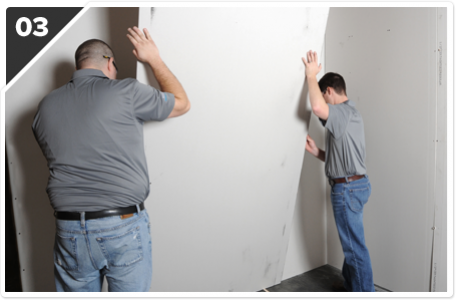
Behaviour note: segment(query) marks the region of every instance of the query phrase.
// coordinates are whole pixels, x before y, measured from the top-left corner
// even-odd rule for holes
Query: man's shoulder
[[[349,100],[336,104],[332,104],[328,103],[328,106],[331,112],[332,111],[334,115],[334,113],[341,114],[339,113],[344,113],[344,114],[353,112],[354,110],[353,111],[354,106],[350,105]]]
[[[335,108],[336,106],[338,110],[349,112],[347,113],[359,114],[359,113],[354,102],[351,100],[347,100],[338,104],[334,105]]]
[[[333,125],[340,126],[340,122],[346,123],[349,122],[356,122],[357,119],[361,117],[360,113],[358,111],[355,106],[354,102],[350,100],[345,101],[337,104],[332,105],[328,103],[329,109],[329,114],[328,119]],[[326,125],[322,123],[324,126]]]
[[[118,89],[124,90],[125,89],[132,89],[132,90],[136,89],[137,85],[140,84],[138,80],[137,79],[128,77],[129,78],[120,79],[108,80],[106,83],[109,87],[115,90]]]
[[[51,92],[44,96],[39,105],[41,106],[47,103],[49,103],[57,100],[61,97],[64,92],[65,94],[66,85],[64,85],[62,86],[51,91]]]
[[[355,124],[359,124],[361,125],[363,124],[363,120],[362,116],[360,112],[356,107],[356,103],[355,102],[351,100],[348,100],[343,103],[344,105],[344,109],[348,112],[350,113],[350,121]]]
[[[111,80],[114,82],[120,84],[129,84],[138,82],[138,80],[134,78],[128,77],[123,79],[119,79]]]

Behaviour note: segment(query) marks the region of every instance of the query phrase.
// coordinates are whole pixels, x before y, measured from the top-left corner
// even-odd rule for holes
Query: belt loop
[[[349,183],[348,176],[345,176],[346,183]]]
[[[80,212],[81,222],[81,228],[84,228],[85,226],[85,212]]]
[[[138,204],[136,206],[138,215],[139,215],[141,210]]]

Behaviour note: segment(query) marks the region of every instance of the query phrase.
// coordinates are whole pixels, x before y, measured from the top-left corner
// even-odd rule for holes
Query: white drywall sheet
[[[281,282],[289,235],[304,154],[305,138],[310,117],[310,109],[304,84],[304,68],[301,58],[309,48],[321,52],[329,8],[257,8],[154,8],[140,8],[140,28],[148,27],[165,62],[183,85],[192,104],[189,114],[179,118],[145,124],[144,130],[145,145],[152,191],[145,203],[151,217],[154,271],[151,291],[255,291]],[[157,85],[149,68],[139,63],[137,77],[140,81]]]
[[[324,163],[320,160],[312,155],[305,155],[301,172],[293,218],[291,226],[285,267],[282,280],[290,278],[327,264],[327,220],[326,185],[328,182],[324,170]],[[317,146],[321,149],[325,148],[325,129],[315,114],[311,114],[310,123],[308,131],[309,136],[314,140]],[[324,51],[323,50],[318,60],[322,63],[322,69],[317,76],[318,81],[325,73]]]
[[[154,272],[152,290],[169,291],[254,291],[280,282],[284,267],[287,243],[304,153],[304,143],[310,115],[310,108],[304,83],[304,69],[301,58],[308,49],[321,50],[329,8],[270,8],[176,9],[164,8],[155,10],[151,30],[165,61],[183,84],[192,102],[192,110],[185,116],[160,123],[147,123],[144,130],[152,189],[146,204],[152,218],[152,234],[154,246]],[[24,73],[6,92],[6,140],[23,287],[26,292],[54,290],[52,252],[55,228],[51,208],[45,190],[49,174],[45,160],[33,136],[31,125],[38,104],[43,97],[69,80],[74,70],[74,50],[86,39],[97,38],[104,40],[113,47],[120,70],[118,78],[135,77],[132,48],[125,36],[127,27],[137,22],[137,8],[91,8]]]

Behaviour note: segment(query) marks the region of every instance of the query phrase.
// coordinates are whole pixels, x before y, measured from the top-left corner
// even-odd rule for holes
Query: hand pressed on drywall
[[[158,49],[151,37],[147,29],[144,27],[144,34],[138,27],[134,26],[133,28],[128,28],[129,34],[128,32],[127,36],[135,48],[132,52],[139,61],[153,65],[153,64],[161,59],[159,53]]]
[[[159,85],[162,92],[165,92],[173,94],[175,99],[175,103],[173,109],[169,115],[168,118],[180,116],[188,112],[191,106],[185,91],[179,81],[172,73],[160,57],[158,49],[146,28],[143,29],[144,35],[138,27],[134,26],[133,28],[128,28],[129,33],[127,35],[134,47],[133,53],[139,61],[146,63],[150,66]]]
[[[313,139],[308,135],[307,134],[306,146],[306,150],[313,155],[319,159],[324,162],[325,160],[325,151],[322,150],[317,147]]]
[[[318,58],[317,53],[310,50],[310,51],[307,52],[307,61],[305,57],[302,58],[305,66],[305,74],[307,78],[311,77],[315,77],[319,73],[322,68],[321,64],[322,63],[318,64]]]
[[[306,149],[309,153],[310,153],[315,156],[318,156],[319,149],[316,145],[313,139],[308,135],[307,134]]]

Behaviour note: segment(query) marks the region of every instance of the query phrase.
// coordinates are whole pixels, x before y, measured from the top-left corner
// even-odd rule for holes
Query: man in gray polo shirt
[[[143,203],[149,193],[149,180],[143,141],[143,123],[151,120],[160,121],[185,114],[190,108],[190,103],[183,88],[161,59],[157,48],[147,30],[142,31],[135,27],[128,29],[127,37],[134,47],[133,53],[138,60],[150,66],[153,71],[162,91],[131,78],[116,81],[117,69],[113,50],[101,40],[88,40],[79,46],[75,54],[76,70],[67,84],[51,92],[40,102],[32,127],[35,137],[47,159],[50,172],[47,190],[56,218],[56,234],[54,250],[55,279],[57,291],[101,291],[103,277],[107,278],[109,291],[148,291],[151,283],[152,269],[149,218]]]
[[[311,138],[307,136],[306,150],[325,163],[325,172],[331,186],[331,200],[337,228],[345,257],[342,270],[344,281],[343,286],[334,286],[340,290],[359,292],[375,292],[370,256],[365,242],[363,224],[363,209],[371,193],[371,186],[366,172],[365,159],[366,155],[363,120],[354,103],[347,98],[345,83],[343,77],[335,73],[326,73],[318,83],[316,76],[321,69],[316,52],[308,51],[307,60],[303,58],[306,69],[306,77],[309,88],[309,96],[313,113],[318,116],[321,122],[328,130],[326,137],[326,151],[319,149]]]

